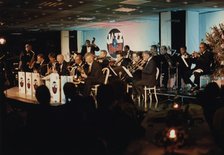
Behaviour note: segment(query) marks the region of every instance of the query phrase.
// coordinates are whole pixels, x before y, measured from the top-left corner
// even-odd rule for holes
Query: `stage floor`
[[[26,103],[33,104],[37,104],[37,100],[36,100],[35,96],[25,94],[19,93],[19,87],[14,87],[9,89],[8,89],[4,91],[5,94],[8,99],[10,99]]]

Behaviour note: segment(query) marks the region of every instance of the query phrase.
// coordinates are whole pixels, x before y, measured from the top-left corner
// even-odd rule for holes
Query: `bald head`
[[[64,56],[62,54],[58,54],[60,55],[57,55],[57,60],[59,64],[62,64],[64,60]]]

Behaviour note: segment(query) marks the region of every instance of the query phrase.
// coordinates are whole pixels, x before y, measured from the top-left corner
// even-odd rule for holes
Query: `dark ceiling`
[[[155,15],[162,11],[179,10],[190,10],[199,11],[205,9],[208,11],[209,7],[211,11],[214,9],[223,9],[224,5],[223,0],[78,0],[80,1],[72,0],[0,0],[0,31],[17,30],[28,30],[32,31],[39,30],[62,30],[67,29],[71,27],[76,27],[84,25],[90,23],[94,23],[116,21],[126,21],[139,18],[139,17]],[[130,12],[124,12],[116,11],[116,9],[120,9],[124,11],[132,11]]]

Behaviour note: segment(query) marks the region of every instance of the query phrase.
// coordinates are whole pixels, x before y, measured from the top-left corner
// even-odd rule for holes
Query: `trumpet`
[[[201,54],[202,53],[198,52],[193,51],[193,53],[188,57],[193,58],[197,58],[201,56]]]

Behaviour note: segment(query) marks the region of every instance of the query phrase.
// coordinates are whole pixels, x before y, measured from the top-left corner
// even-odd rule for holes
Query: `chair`
[[[156,102],[155,106],[155,110],[157,108],[158,104],[158,99],[156,90],[156,86],[150,87],[144,86],[144,105],[145,107],[143,108],[147,109],[147,94],[148,96],[147,91],[149,92],[150,101],[149,108],[151,108],[152,104],[152,94],[154,94]],[[159,75],[159,70],[160,69],[156,68],[156,81],[158,79]]]
[[[102,84],[107,84],[108,82],[108,80],[110,72],[109,68],[103,68],[102,71],[105,76],[104,83]],[[93,88],[92,86],[91,90],[93,93],[93,95],[97,95],[97,91],[99,86],[101,85],[99,84],[95,84],[97,85],[93,85]]]

